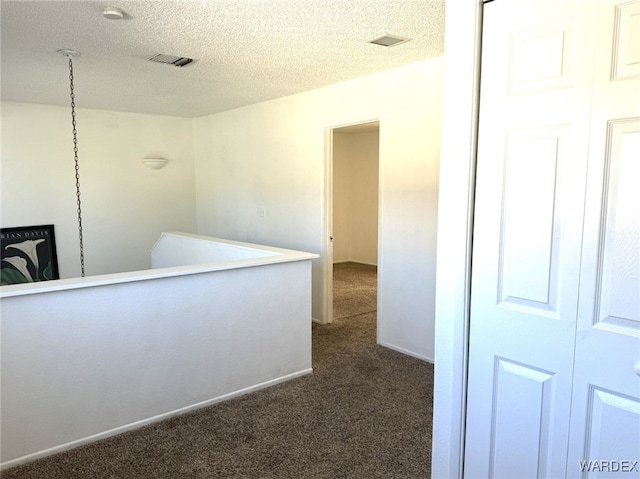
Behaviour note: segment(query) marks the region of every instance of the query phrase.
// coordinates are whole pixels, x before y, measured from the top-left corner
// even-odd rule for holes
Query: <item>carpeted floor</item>
[[[334,288],[333,307],[334,319],[340,319],[359,315],[365,313],[375,312],[377,309],[377,267],[373,266],[350,262],[345,263],[336,263],[334,266],[334,273],[333,280]]]
[[[375,267],[341,263],[334,268],[335,322],[325,326],[313,325],[313,374],[254,393],[2,472],[1,479],[110,479],[159,478],[163,479],[236,478],[258,478],[333,479],[348,478],[421,479],[430,477],[430,464],[433,370],[432,365],[376,345]],[[370,310],[372,296],[374,311]]]

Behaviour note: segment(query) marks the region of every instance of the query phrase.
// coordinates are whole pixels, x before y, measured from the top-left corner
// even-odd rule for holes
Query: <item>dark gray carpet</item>
[[[187,414],[2,472],[2,479],[36,479],[223,478],[325,478],[329,479],[350,478],[421,479],[430,477],[430,458],[433,375],[432,365],[375,345],[375,311],[354,314],[326,326],[313,325],[313,360],[314,374]],[[369,267],[366,280],[375,286],[375,268]],[[336,270],[338,289],[342,280]]]
[[[367,265],[349,262],[335,264],[333,270],[333,280],[334,288],[333,307],[334,319],[338,319],[350,317],[369,312],[375,312],[377,309],[377,266]]]

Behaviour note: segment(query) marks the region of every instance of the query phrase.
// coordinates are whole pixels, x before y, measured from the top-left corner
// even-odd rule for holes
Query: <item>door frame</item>
[[[471,261],[478,121],[483,0],[460,2],[447,0],[445,20],[445,66],[438,210],[436,292],[434,409],[432,447],[432,477],[463,478],[463,473],[469,333]]]
[[[333,276],[332,272],[333,264],[333,161],[334,131],[342,128],[373,123],[377,123],[380,132],[382,123],[379,117],[374,119],[360,120],[348,123],[326,127],[324,137],[325,144],[324,179],[323,222],[323,271],[322,284],[323,312],[320,324],[328,324],[333,322]],[[380,244],[382,224],[381,205],[381,171],[380,144],[379,140],[378,147],[379,154],[378,163],[378,232],[377,264],[380,265]]]

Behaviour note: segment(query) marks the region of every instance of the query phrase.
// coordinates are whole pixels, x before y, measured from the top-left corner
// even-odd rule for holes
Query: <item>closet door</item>
[[[640,451],[638,412],[639,381],[633,369],[639,359],[638,328],[638,192],[638,92],[638,1],[495,0],[484,7],[483,45],[472,279],[465,477],[560,477],[581,475],[579,459],[611,460]]]
[[[608,472],[627,472],[624,477],[640,477],[640,148],[640,1],[615,2],[600,0],[596,5],[594,32],[598,35],[598,47],[595,67],[581,275],[579,297],[569,461],[567,469],[569,477],[600,477]]]

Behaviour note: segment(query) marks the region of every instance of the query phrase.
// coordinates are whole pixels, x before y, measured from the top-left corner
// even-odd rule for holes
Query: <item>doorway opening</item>
[[[331,129],[330,179],[329,183],[330,207],[329,211],[331,244],[328,264],[329,270],[331,298],[329,323],[335,319],[345,319],[371,313],[375,314],[377,310],[377,299],[379,196],[379,121],[375,121]]]

